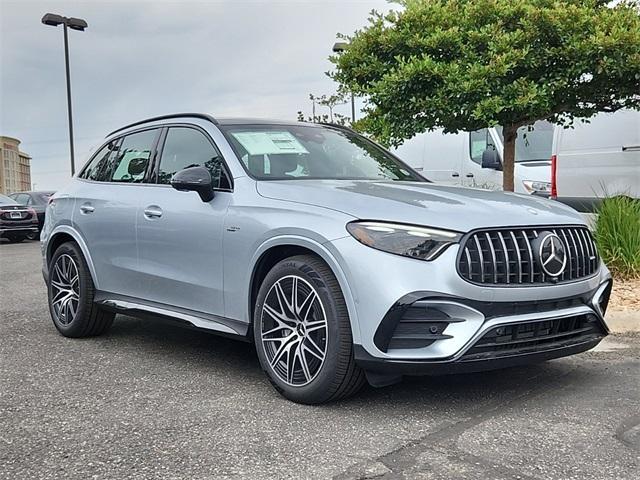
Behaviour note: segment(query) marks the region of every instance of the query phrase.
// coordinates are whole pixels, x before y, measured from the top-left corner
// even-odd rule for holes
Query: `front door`
[[[223,289],[223,255],[222,244],[224,221],[232,193],[226,188],[217,190],[214,198],[209,202],[203,202],[197,193],[177,191],[170,186],[171,176],[184,168],[198,165],[208,167],[214,181],[214,187],[228,187],[228,178],[222,169],[222,157],[207,134],[199,129],[186,126],[177,126],[168,128],[160,157],[159,165],[155,174],[156,184],[141,190],[139,198],[140,207],[137,215],[138,261],[142,292],[141,299],[198,312],[224,316]]]
[[[491,136],[489,129],[485,128],[476,131],[470,132],[469,137],[468,151],[463,166],[462,179],[463,185],[470,187],[492,190],[498,190],[502,188],[502,171],[490,168],[482,168],[482,155],[485,150],[489,149],[496,150],[495,143]]]

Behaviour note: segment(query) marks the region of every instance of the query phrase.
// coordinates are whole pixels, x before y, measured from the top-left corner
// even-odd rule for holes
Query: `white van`
[[[472,132],[460,132],[456,134],[444,134],[441,129],[416,136],[395,150],[396,154],[430,180],[440,184],[458,185],[498,190],[503,189],[501,159],[503,148],[502,127],[486,128]],[[526,127],[519,129],[516,144],[516,150],[514,178],[515,192],[549,196],[551,188],[551,161],[554,125],[544,120],[535,123],[531,131]],[[484,154],[485,160],[483,166],[483,154],[486,150],[489,154]]]
[[[575,122],[573,129],[556,128],[553,139],[552,196],[580,211],[592,211],[601,199],[608,196],[624,195],[640,199],[640,111],[622,110],[614,113],[601,113],[593,117],[588,123]]]

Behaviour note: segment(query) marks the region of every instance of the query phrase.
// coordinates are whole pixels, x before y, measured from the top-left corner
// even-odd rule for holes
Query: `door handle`
[[[85,214],[93,213],[95,209],[93,206],[86,204],[85,205],[81,205],[80,208],[81,212]]]
[[[640,151],[640,145],[631,145],[629,146],[623,146],[622,149],[623,152],[628,151]]]
[[[145,208],[144,213],[145,217],[150,218],[159,218],[162,216],[163,212],[161,208],[156,206],[150,206]]]
[[[467,173],[466,176],[468,178],[473,178],[474,176],[474,174],[472,173]]]
[[[450,175],[453,177],[458,177],[461,175],[457,172],[454,172]]]

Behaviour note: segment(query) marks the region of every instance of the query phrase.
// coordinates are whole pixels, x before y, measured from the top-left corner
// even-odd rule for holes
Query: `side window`
[[[118,139],[108,143],[96,154],[85,168],[80,177],[81,178],[97,181],[109,181],[108,175],[110,166],[111,165],[110,160],[115,154],[119,140]]]
[[[218,151],[204,134],[196,129],[184,127],[173,127],[168,130],[161,157],[158,176],[158,184],[169,184],[172,177],[176,172],[189,167],[198,166],[203,166],[208,169],[213,180],[214,188],[230,188],[229,182],[222,168],[222,157]]]
[[[110,181],[114,182],[133,183],[139,183],[143,181],[150,159],[151,152],[159,129],[153,129],[127,135],[123,140],[117,154],[110,163],[112,163]]]
[[[490,134],[488,129],[484,128],[476,131],[470,132],[469,136],[470,140],[470,158],[476,163],[481,164],[483,152],[492,145]]]

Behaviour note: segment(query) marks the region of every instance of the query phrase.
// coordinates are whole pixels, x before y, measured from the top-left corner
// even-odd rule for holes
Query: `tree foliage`
[[[344,88],[368,98],[365,118],[359,125],[387,145],[397,145],[416,134],[435,128],[444,128],[445,132],[470,131],[499,124],[504,128],[504,188],[513,191],[513,165],[517,128],[544,119],[567,126],[576,118],[587,118],[601,111],[615,111],[622,108],[640,109],[640,21],[638,5],[635,1],[623,1],[611,7],[603,0],[402,0],[399,10],[383,14],[373,11],[367,26],[350,36],[343,36],[350,44],[344,53],[331,57],[337,69],[330,75]]]

